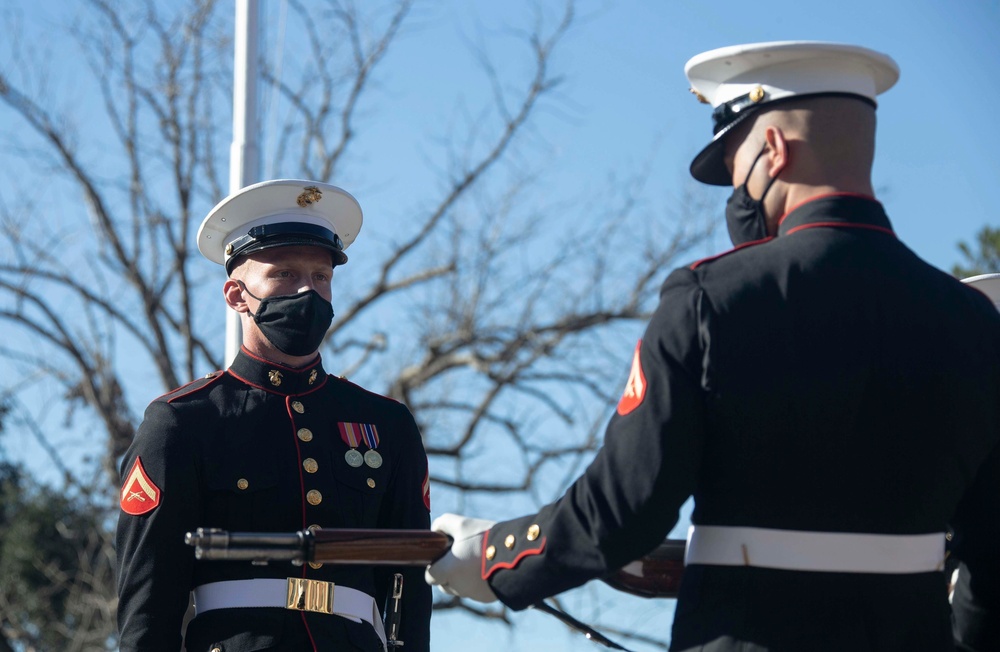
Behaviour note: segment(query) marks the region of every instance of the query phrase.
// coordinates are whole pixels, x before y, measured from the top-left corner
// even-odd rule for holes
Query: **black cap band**
[[[278,246],[311,245],[324,247],[334,252],[334,264],[341,264],[346,261],[346,255],[342,254],[343,246],[341,238],[332,230],[315,224],[300,222],[283,222],[256,226],[250,229],[247,233],[227,243],[225,250],[227,258],[226,269],[231,272],[233,262],[237,256]]]

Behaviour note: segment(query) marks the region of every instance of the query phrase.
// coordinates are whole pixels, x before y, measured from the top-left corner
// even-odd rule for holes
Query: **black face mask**
[[[264,335],[277,349],[286,354],[294,356],[304,356],[316,352],[331,324],[334,314],[332,305],[314,290],[290,295],[274,296],[261,299],[251,293],[241,281],[240,286],[252,297],[261,302],[255,314],[251,313],[254,320]]]
[[[771,179],[759,199],[752,198],[747,189],[747,184],[754,167],[766,150],[766,144],[754,160],[743,184],[736,188],[728,200],[725,211],[727,228],[733,245],[738,246],[745,243],[763,239],[767,237],[767,230],[766,217],[763,204],[764,198],[777,177]]]

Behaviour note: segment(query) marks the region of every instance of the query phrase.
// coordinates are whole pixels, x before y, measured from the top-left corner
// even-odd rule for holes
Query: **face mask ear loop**
[[[751,175],[756,164],[765,152],[767,148],[766,142],[754,160],[743,184],[745,187]],[[760,203],[764,201],[764,199],[772,186],[778,178],[780,171],[778,176],[771,177],[760,198],[755,200]]]
[[[755,158],[750,167],[742,185],[746,186],[753,171],[757,163],[766,151],[767,145],[766,142]]]
[[[250,296],[259,302],[261,302],[263,299],[257,296],[250,292],[246,285],[240,280],[236,280],[236,282],[244,292],[246,292]]]

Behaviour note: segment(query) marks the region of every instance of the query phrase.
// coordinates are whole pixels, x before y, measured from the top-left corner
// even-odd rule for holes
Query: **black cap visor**
[[[725,146],[724,139],[734,128],[743,122],[755,112],[753,111],[746,111],[715,133],[713,140],[696,155],[690,166],[690,172],[696,180],[709,185],[724,186],[731,185],[732,180],[731,174],[725,164]]]
[[[273,248],[289,246],[316,246],[324,248],[331,252],[333,266],[344,264],[349,259],[343,252],[343,245],[339,236],[331,230],[314,224],[295,222],[286,222],[282,223],[262,225],[254,227],[245,235],[239,237],[227,244],[226,249],[227,259],[225,263],[227,273],[231,273],[238,257]]]

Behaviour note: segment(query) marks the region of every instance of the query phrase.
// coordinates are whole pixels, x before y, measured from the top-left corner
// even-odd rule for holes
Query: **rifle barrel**
[[[305,530],[293,533],[248,533],[199,528],[196,532],[186,534],[185,541],[194,548],[198,560],[218,560],[267,562],[272,561],[290,561],[297,564],[306,562],[355,565],[398,566],[427,566],[443,556],[451,547],[451,538],[441,533],[425,530],[381,529],[327,529]],[[684,540],[666,540],[649,554],[602,579],[612,588],[643,597],[676,598],[683,572]]]

